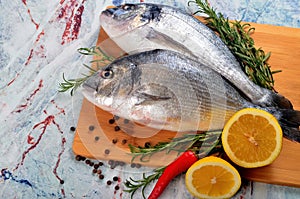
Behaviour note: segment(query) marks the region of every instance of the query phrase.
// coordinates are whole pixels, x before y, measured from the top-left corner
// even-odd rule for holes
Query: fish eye
[[[113,71],[111,70],[105,70],[101,72],[101,77],[105,79],[109,79],[113,77]]]

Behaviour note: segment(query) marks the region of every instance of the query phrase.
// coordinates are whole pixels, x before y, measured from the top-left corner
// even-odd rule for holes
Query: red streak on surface
[[[58,155],[58,159],[53,170],[53,172],[56,177],[59,181],[62,181],[61,177],[59,177],[59,175],[57,173],[57,169],[60,163],[62,154],[63,154],[65,150],[65,146],[66,140],[63,136],[61,143],[61,146],[62,148],[59,154]]]
[[[26,103],[18,106],[17,109],[12,112],[13,113],[19,113],[21,112],[28,107],[29,104],[30,106],[32,99],[33,101],[34,96],[40,91],[43,86],[43,80],[40,80],[38,87],[39,88],[37,88],[32,92],[28,98],[26,98]]]
[[[28,135],[27,138],[27,143],[30,144],[34,144],[34,140],[33,142],[34,138],[30,135]]]
[[[59,114],[61,113],[61,114],[65,115],[65,110],[57,105],[54,100],[51,100],[51,102],[54,106],[55,105],[56,108],[60,111]]]
[[[35,41],[35,43],[40,42],[38,41],[42,38],[41,37],[45,35],[45,33],[43,29],[38,35]]]
[[[79,30],[80,32],[81,22],[81,17],[84,10],[84,6],[82,4],[77,11],[77,12],[74,17],[74,22],[72,34],[75,40],[76,39],[78,38]]]
[[[39,24],[34,20],[31,14],[31,12],[27,5],[27,4],[26,0],[22,0],[23,4],[25,5],[27,9],[27,13],[28,13],[32,23],[35,25],[36,29],[40,28],[39,27]]]
[[[58,124],[54,121],[53,122],[53,123],[57,128],[60,133],[63,134],[63,132]]]
[[[21,164],[22,166],[24,162],[27,154],[34,149],[35,149],[35,148],[40,142],[43,136],[46,131],[47,127],[52,123],[53,123],[54,119],[54,117],[55,116],[51,115],[49,116],[43,121],[34,125],[33,129],[35,129],[40,126],[42,125],[41,130],[42,128],[42,131],[39,136],[35,143],[33,144],[27,149],[23,152],[21,161],[18,163],[14,169],[15,170],[17,170]]]
[[[27,66],[30,62],[34,54],[37,55],[39,55],[41,57],[45,57],[44,52],[43,54],[44,48],[44,46],[42,45],[38,46],[41,48],[38,50],[34,50],[34,49],[33,47],[30,51],[30,53],[25,63],[25,66]],[[34,43],[34,46],[36,46],[40,40],[43,35],[44,37],[45,33],[43,29],[38,35]]]
[[[20,74],[21,73],[17,73],[15,77],[6,85],[9,86],[17,79],[17,78]]]
[[[31,134],[34,132],[32,131],[27,135],[27,143],[31,145],[31,146],[24,151],[22,155],[21,161],[17,164],[13,171],[18,170],[19,166],[23,165],[26,158],[29,153],[36,148],[42,139],[44,134],[45,134],[48,127],[52,124],[57,127],[56,128],[62,136],[64,132],[63,132],[58,123],[57,124],[54,118],[60,114],[65,114],[65,111],[61,108],[55,104],[54,100],[51,100],[51,103],[55,105],[55,106],[59,111],[57,114],[53,115],[48,115],[48,114],[46,110],[42,111],[48,116],[42,121],[38,123],[33,126],[32,130],[38,129],[41,129],[41,133],[40,131],[38,137],[34,142],[34,138]],[[61,160],[61,158],[65,150],[66,137],[62,137],[61,142],[61,149],[58,155],[58,158],[53,169],[53,173],[58,180],[59,180],[62,185],[63,181],[61,177],[57,174],[57,170],[60,164]],[[61,193],[65,198],[65,194],[64,189],[61,189]],[[35,90],[30,96],[34,96],[38,90]],[[40,81],[40,85],[42,85],[42,81]]]
[[[63,45],[72,41],[78,38],[79,33],[80,31],[82,14],[84,10],[84,6],[83,5],[86,0],[83,0],[79,6],[78,2],[76,0],[72,0],[68,2],[62,1],[60,2],[63,7],[61,9],[59,13],[58,18],[60,20],[65,20],[66,25],[62,36],[62,40],[61,44]]]
[[[42,46],[41,44],[40,47],[39,51],[35,50],[34,49],[34,48],[31,49],[28,57],[25,63],[25,66],[27,66],[30,62],[33,56],[35,55],[39,55],[41,57],[45,57],[44,52],[43,54],[44,48],[43,44]],[[35,41],[34,46],[36,46],[40,40],[42,36],[44,36],[45,33],[43,29],[38,35]],[[20,73],[17,73],[15,77],[6,85],[9,86],[13,83],[14,83],[17,78],[19,77]]]
[[[26,66],[29,64],[33,56],[33,48],[32,50],[31,48],[30,53],[25,63]]]
[[[61,194],[62,192],[63,198],[67,197],[65,195],[65,193],[64,189],[61,189]]]

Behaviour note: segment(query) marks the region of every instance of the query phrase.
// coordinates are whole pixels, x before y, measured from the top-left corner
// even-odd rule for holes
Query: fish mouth
[[[126,13],[121,11],[118,9],[111,8],[102,12],[100,16],[100,22],[102,27],[107,34],[109,34],[110,38],[113,38],[122,36],[123,34],[127,34],[132,31],[136,28],[140,26],[140,23],[132,23],[137,15],[135,14],[129,15],[131,16],[126,16]]]
[[[117,109],[112,108],[112,106],[108,104],[112,103],[111,102],[107,103],[107,102],[113,100],[110,98],[103,98],[99,97],[98,93],[97,88],[96,88],[89,84],[84,83],[82,87],[82,92],[84,96],[87,100],[95,105],[100,108],[104,110],[112,113],[113,114],[117,113],[118,112]]]
[[[92,87],[86,84],[83,84],[82,88],[82,92],[85,98],[89,101],[95,104],[96,104],[96,93],[97,93],[95,89]]]
[[[82,85],[83,88],[86,89],[92,93],[96,91],[97,93],[98,89],[99,82],[98,77],[98,72],[96,73],[91,77],[84,81]]]
[[[97,102],[97,88],[96,84],[90,84],[90,82],[84,82],[82,86],[82,89],[81,90],[83,95],[87,100],[96,105],[100,107],[100,106]]]
[[[82,92],[85,98],[90,102],[100,108],[104,110],[112,113],[116,113],[117,111],[116,109],[112,108],[113,107],[106,105],[102,105],[104,104],[100,102],[104,100],[102,98],[101,100],[98,96],[97,98],[97,92],[92,88],[87,86],[82,88]]]

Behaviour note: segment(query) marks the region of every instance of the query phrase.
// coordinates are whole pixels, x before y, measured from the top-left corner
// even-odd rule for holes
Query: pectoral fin
[[[137,104],[135,105],[149,105],[154,104],[160,101],[164,101],[169,100],[171,99],[173,95],[167,87],[157,84],[153,83],[149,83],[151,84],[144,85],[137,90],[136,94],[139,100]]]
[[[176,51],[185,54],[187,54],[193,57],[197,57],[193,54],[194,53],[187,48],[187,47],[180,43],[176,41],[167,35],[166,35],[151,28],[146,36],[147,39],[152,42],[159,45],[160,46],[164,46],[167,48],[165,49]]]

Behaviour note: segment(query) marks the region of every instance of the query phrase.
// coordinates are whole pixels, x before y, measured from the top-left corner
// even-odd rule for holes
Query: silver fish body
[[[83,91],[84,95],[87,99],[101,108],[114,114],[141,124],[157,129],[164,129],[174,131],[197,131],[218,130],[222,129],[227,120],[238,110],[247,107],[256,107],[241,96],[239,92],[225,79],[219,74],[210,68],[187,57],[176,52],[164,50],[153,50],[123,57],[111,63],[96,73],[84,82],[83,87]],[[282,117],[282,113],[275,108],[270,107],[266,108],[279,119]],[[299,116],[296,126],[300,124],[300,113]]]
[[[153,4],[142,3],[140,4],[127,4],[113,8],[108,9],[102,12],[100,18],[102,27],[113,40],[125,51],[130,54],[156,49],[164,49],[176,51],[191,57],[211,68],[224,77],[229,81],[248,97],[252,103],[262,106],[275,106],[285,108],[293,108],[288,99],[267,89],[258,86],[249,79],[242,70],[239,63],[227,47],[215,33],[202,23],[191,15],[169,6]]]

